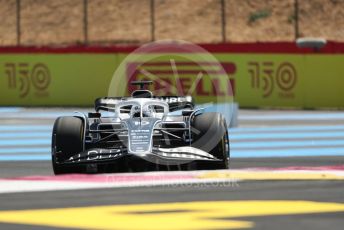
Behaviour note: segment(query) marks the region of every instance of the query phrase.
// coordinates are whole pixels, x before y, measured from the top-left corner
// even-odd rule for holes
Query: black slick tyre
[[[193,141],[192,146],[200,149],[211,154],[221,161],[219,162],[207,162],[197,161],[197,169],[229,169],[229,160],[230,154],[228,132],[226,122],[222,115],[219,113],[212,112],[214,113],[205,113],[198,115],[194,117],[191,124],[192,128],[192,137]]]
[[[60,164],[72,156],[83,151],[84,139],[84,127],[83,120],[79,117],[74,117],[60,117],[55,121],[52,134],[52,164],[55,175],[69,173],[73,172],[73,168],[65,166],[66,165]]]

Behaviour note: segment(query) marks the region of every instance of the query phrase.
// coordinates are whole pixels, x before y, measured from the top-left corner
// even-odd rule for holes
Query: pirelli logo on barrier
[[[156,61],[152,62],[127,62],[127,78],[128,82],[135,80],[151,80],[154,82],[150,89],[155,92],[155,94],[163,96],[168,95],[193,95],[197,97],[210,97],[227,96],[231,97],[235,95],[235,80],[234,76],[237,68],[235,63],[231,62],[202,62],[180,61],[176,61],[172,63],[169,61]],[[129,86],[128,93],[132,92],[134,90],[134,86]]]

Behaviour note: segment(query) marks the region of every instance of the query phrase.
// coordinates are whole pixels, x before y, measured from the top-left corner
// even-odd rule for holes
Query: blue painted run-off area
[[[328,126],[295,126],[251,127],[235,128],[229,130],[231,143],[231,157],[235,158],[270,157],[310,156],[344,156],[344,125]],[[29,125],[0,125],[0,161],[29,161],[50,160],[51,125],[39,125],[35,126]]]

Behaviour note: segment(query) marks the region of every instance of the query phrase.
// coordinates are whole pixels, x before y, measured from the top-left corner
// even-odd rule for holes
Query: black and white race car
[[[151,81],[139,81],[130,83],[141,87],[133,92],[130,97],[108,97],[98,98],[95,102],[95,111],[87,114],[79,113],[75,116],[66,116],[57,118],[54,125],[52,135],[52,166],[55,174],[91,172],[118,172],[160,170],[187,170],[210,169],[228,169],[230,152],[229,146],[228,131],[225,118],[218,112],[205,113],[203,108],[196,109],[191,96],[180,97],[176,96],[154,96],[151,91],[144,89],[146,84],[151,84]]]

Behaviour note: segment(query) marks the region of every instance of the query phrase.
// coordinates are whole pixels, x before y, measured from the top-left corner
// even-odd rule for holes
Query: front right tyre
[[[220,113],[213,112],[211,113],[205,113],[198,115],[194,117],[191,123],[192,133],[192,146],[196,148],[200,149],[211,154],[221,161],[217,162],[206,162],[198,161],[196,164],[196,169],[200,170],[207,169],[229,169],[229,160],[230,154],[228,132],[226,121]]]

